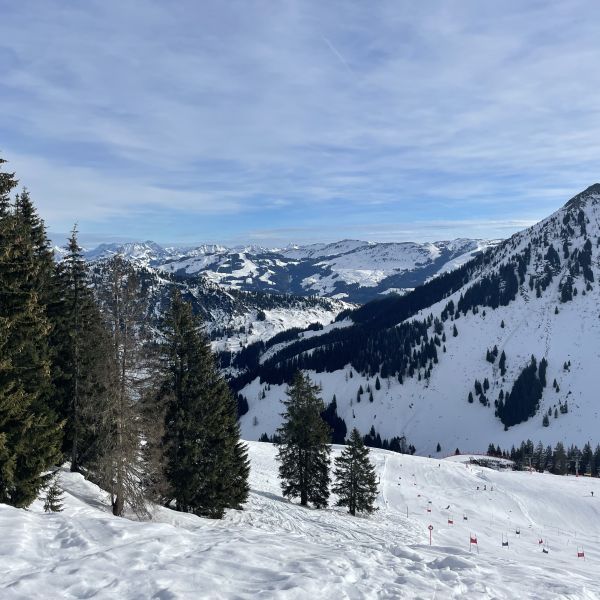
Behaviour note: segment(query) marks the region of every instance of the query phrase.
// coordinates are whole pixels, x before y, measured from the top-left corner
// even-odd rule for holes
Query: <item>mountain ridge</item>
[[[89,261],[102,260],[118,253],[136,264],[184,278],[203,274],[210,280],[230,289],[308,296],[314,295],[341,299],[354,303],[363,303],[389,293],[403,294],[433,277],[455,268],[491,245],[498,244],[497,240],[477,240],[466,238],[419,244],[412,242],[366,242],[359,240],[343,240],[328,244],[313,244],[305,246],[290,245],[282,249],[268,249],[252,246],[230,248],[219,245],[202,245],[194,248],[178,247],[163,247],[151,241],[122,244],[103,244],[85,253]]]

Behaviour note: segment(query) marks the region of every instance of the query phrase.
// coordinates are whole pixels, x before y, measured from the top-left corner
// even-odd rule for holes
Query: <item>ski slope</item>
[[[79,476],[62,471],[62,483],[65,490],[65,511],[46,515],[37,501],[27,512],[0,504],[0,599],[104,598],[172,600],[182,598],[313,598],[534,599],[597,599],[600,595],[600,480],[514,472],[498,472],[449,459],[439,460],[372,451],[381,482],[377,513],[370,517],[351,517],[341,509],[312,510],[281,498],[273,445],[250,442],[252,492],[246,511],[230,511],[223,521],[210,521],[155,506],[152,521],[146,523],[111,516],[105,493]],[[469,552],[469,535],[477,535],[479,551]],[[538,539],[545,539],[549,553],[544,555]],[[509,548],[501,547],[502,533],[508,536]],[[583,548],[586,560],[576,557],[578,545]],[[430,547],[427,526],[434,525]]]

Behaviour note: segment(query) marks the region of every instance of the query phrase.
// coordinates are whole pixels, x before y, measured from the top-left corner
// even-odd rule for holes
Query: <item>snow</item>
[[[560,303],[559,284],[568,268],[565,260],[551,283],[538,299],[528,284],[530,274],[543,269],[544,263],[538,256],[545,254],[547,247],[533,244],[532,263],[515,300],[508,305],[497,308],[481,307],[477,315],[470,312],[453,322],[449,320],[445,322],[446,354],[438,348],[439,364],[435,364],[429,380],[405,377],[402,385],[394,378],[381,378],[381,390],[375,390],[375,378],[362,377],[354,371],[349,378],[350,367],[331,373],[308,372],[314,382],[322,385],[322,397],[327,404],[336,395],[338,413],[350,428],[355,426],[364,434],[373,426],[384,438],[405,435],[421,455],[436,455],[437,443],[441,444],[444,452],[453,452],[457,447],[464,452],[485,452],[490,443],[507,450],[528,439],[554,446],[559,440],[568,446],[600,443],[600,409],[596,392],[600,387],[600,252],[596,241],[600,236],[600,196],[593,196],[583,208],[588,219],[587,232],[593,243],[592,266],[595,278],[592,289],[583,295],[584,286],[580,278],[575,281],[580,293],[567,303]],[[544,356],[548,362],[547,381],[537,414],[526,422],[510,427],[507,432],[494,413],[494,403],[501,390],[509,392],[516,378],[534,354],[538,362]],[[263,386],[256,379],[241,391],[249,400],[249,412],[241,418],[243,435],[255,440],[264,432],[271,435],[280,423],[280,401],[284,393],[284,387],[272,385],[262,399]],[[545,239],[560,251],[562,247],[561,227],[565,209],[561,209],[540,223],[520,233],[491,251],[494,260],[467,285],[471,285],[536,239]],[[476,379],[482,382],[487,377],[491,387],[486,394],[491,405],[485,408],[476,400],[472,405],[466,401]],[[438,317],[451,298],[456,305],[465,287],[412,317],[421,321],[431,314]],[[486,350],[495,346],[506,353],[507,374],[502,377],[497,366],[486,361]],[[365,391],[370,384],[375,402],[370,403],[367,391],[359,404],[356,399],[360,384]],[[570,240],[570,251],[583,246],[584,237],[576,233]],[[569,412],[554,418],[554,409],[567,400]],[[543,416],[552,410],[548,427],[543,426]],[[452,337],[452,328],[455,323],[460,335]],[[572,366],[566,371],[562,366],[569,360]],[[552,385],[555,378],[560,391],[556,392]],[[260,423],[253,425],[255,416]]]
[[[151,522],[140,522],[111,516],[105,493],[78,475],[62,472],[66,508],[63,513],[44,514],[39,500],[27,512],[0,504],[0,596],[3,600],[63,598],[175,599],[198,598],[260,598],[301,599],[308,598],[507,599],[523,598],[589,600],[600,597],[600,583],[597,576],[600,555],[600,480],[518,472],[499,472],[450,460],[436,460],[378,451],[371,451],[381,481],[377,512],[373,516],[352,518],[342,509],[313,510],[282,499],[276,473],[275,450],[270,444],[250,443],[252,493],[245,511],[229,511],[224,521],[212,521],[154,506]],[[479,550],[469,551],[469,535],[477,535]],[[508,536],[509,548],[501,547],[502,534]],[[546,541],[549,554],[543,554],[539,539]],[[585,551],[585,560],[576,558],[578,546]],[[434,527],[430,546],[428,524]]]
[[[320,306],[297,308],[280,308],[264,310],[265,317],[264,321],[259,320],[256,311],[233,316],[223,315],[223,319],[218,319],[219,324],[226,322],[228,327],[243,332],[228,334],[226,338],[217,339],[211,343],[213,351],[221,351],[225,350],[238,351],[240,347],[245,346],[260,340],[266,341],[277,334],[292,328],[305,328],[311,324],[318,323],[325,326],[330,324],[340,312],[351,305],[338,301],[332,301],[329,307]]]
[[[412,274],[411,284],[424,281],[428,274],[438,269],[440,273],[453,269],[470,259],[472,255],[488,246],[489,242],[479,240],[457,239],[457,240],[418,244],[410,242],[392,243],[380,243],[355,240],[344,240],[329,244],[316,244],[305,246],[289,246],[284,249],[269,249],[258,246],[232,247],[205,244],[195,248],[175,247],[164,248],[151,241],[122,244],[103,244],[85,253],[88,260],[100,260],[118,254],[138,265],[170,273],[203,274],[212,282],[229,288],[272,290],[287,293],[291,290],[303,294],[318,294],[322,296],[356,299],[350,296],[359,288],[363,290],[361,301],[398,287],[387,278]],[[62,254],[56,253],[58,260]]]

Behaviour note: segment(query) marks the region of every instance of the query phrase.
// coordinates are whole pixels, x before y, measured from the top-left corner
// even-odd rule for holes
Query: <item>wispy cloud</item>
[[[557,3],[512,0],[503,3],[382,1],[378,3],[233,1],[182,2],[94,0],[76,4],[53,0],[30,3],[3,3],[0,28],[0,149],[32,191],[53,230],[66,230],[75,219],[88,231],[106,231],[108,222],[116,235],[128,235],[134,227],[151,238],[249,238],[257,231],[303,226],[305,238],[366,237],[369,222],[430,223],[438,237],[446,237],[442,222],[453,222],[463,235],[487,235],[486,223],[520,223],[543,217],[582,188],[599,179],[600,121],[597,22],[600,6],[585,0]],[[399,227],[397,235],[428,236],[424,227]]]

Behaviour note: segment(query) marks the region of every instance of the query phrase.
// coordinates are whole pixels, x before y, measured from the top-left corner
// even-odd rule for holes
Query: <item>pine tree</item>
[[[561,442],[557,442],[554,451],[552,459],[553,465],[553,472],[556,474],[563,475],[567,473],[568,469],[567,456],[563,445]]]
[[[378,492],[378,484],[374,468],[369,459],[369,451],[358,431],[355,427],[351,432],[348,444],[342,451],[339,457],[335,458],[335,482],[333,486],[333,491],[338,497],[336,505],[348,507],[348,512],[353,516],[358,512],[372,513],[376,509],[374,505]]]
[[[28,450],[25,445],[26,435],[31,425],[32,418],[29,411],[33,396],[25,394],[22,388],[14,378],[12,368],[7,356],[6,344],[8,337],[8,319],[0,319],[0,502],[20,506],[15,495],[19,481],[18,464],[26,460]]]
[[[300,502],[304,507],[311,501],[318,509],[327,506],[329,494],[329,453],[330,453],[328,428],[320,416],[324,409],[323,403],[319,395],[319,387],[312,384],[308,376],[298,371],[287,391],[287,399],[283,401],[286,411],[282,414],[283,422],[277,433],[280,439],[278,451],[279,471],[284,496],[293,498],[300,497]]]
[[[506,356],[504,350],[503,350],[500,356],[499,362],[498,365],[500,369],[501,376],[504,376],[506,372]]]
[[[219,373],[206,336],[202,333],[199,319],[193,315],[191,305],[183,301],[179,292],[174,291],[164,331],[163,365],[164,375],[161,392],[166,401],[164,433],[165,471],[168,493],[167,502],[174,502],[178,510],[212,518],[222,518],[226,508],[240,509],[246,500],[249,492],[248,482],[249,466],[246,446],[241,442],[235,401],[224,379]]]
[[[53,367],[52,374],[54,388],[52,402],[55,410],[61,419],[65,420],[65,433],[63,441],[63,451],[71,458],[71,471],[78,471],[80,464],[91,464],[97,451],[99,429],[94,414],[101,404],[104,387],[102,364],[105,360],[106,343],[100,343],[100,338],[105,338],[107,333],[103,326],[100,313],[90,286],[87,268],[77,237],[77,231],[74,226],[68,242],[64,259],[56,266],[53,290],[53,302],[49,313],[54,325],[50,337]]]
[[[330,428],[331,434],[331,440],[333,444],[344,444],[347,432],[347,427],[345,422],[337,413],[337,402],[336,397],[334,394],[332,401],[321,415],[323,419]]]
[[[48,486],[45,497],[43,507],[45,512],[61,512],[63,509],[63,499],[62,491],[59,484],[58,476],[54,476]]]
[[[36,498],[46,479],[43,473],[59,460],[62,434],[60,421],[47,405],[51,390],[48,336],[51,327],[46,314],[46,305],[48,278],[48,262],[41,259],[48,246],[42,222],[31,217],[33,209],[26,193],[26,201],[17,200],[12,208],[10,204],[10,193],[16,183],[12,174],[0,173],[0,320],[3,338],[0,342],[3,346],[0,389],[0,421],[4,423],[2,430],[3,463],[0,468],[6,478],[1,485],[4,501],[19,507],[27,506]]]

